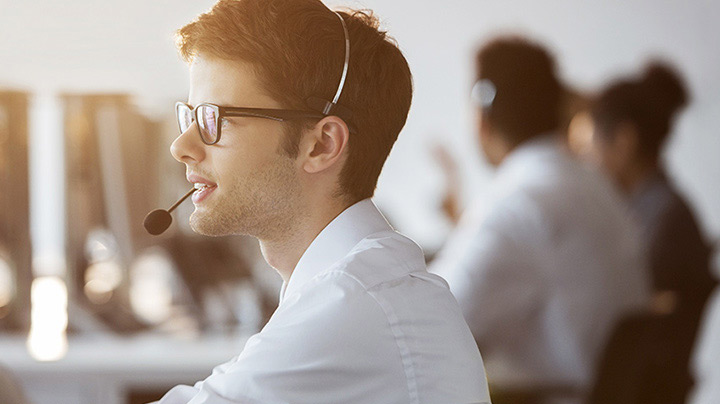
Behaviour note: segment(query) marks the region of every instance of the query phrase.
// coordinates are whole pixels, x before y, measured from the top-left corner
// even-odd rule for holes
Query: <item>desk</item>
[[[191,384],[208,376],[214,366],[225,362],[240,353],[251,333],[244,333],[234,337],[224,336],[202,337],[195,339],[183,339],[157,335],[145,335],[122,338],[115,336],[81,336],[69,338],[69,349],[67,355],[59,361],[43,363],[35,361],[27,353],[24,336],[0,335],[0,364],[10,370],[22,385],[28,398],[35,404],[125,404],[128,391],[132,390],[149,391],[163,389],[179,384]]]

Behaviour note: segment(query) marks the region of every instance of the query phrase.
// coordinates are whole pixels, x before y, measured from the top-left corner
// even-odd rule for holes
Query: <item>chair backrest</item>
[[[684,314],[661,315],[652,313],[640,313],[625,318],[615,328],[600,360],[594,385],[589,396],[588,404],[599,404],[603,403],[624,404],[658,403],[671,404],[683,404],[693,382],[689,370],[689,360],[698,323]]]

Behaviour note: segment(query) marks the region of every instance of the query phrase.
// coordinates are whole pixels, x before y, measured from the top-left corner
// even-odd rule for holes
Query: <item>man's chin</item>
[[[226,229],[218,222],[217,218],[213,217],[206,212],[198,212],[197,210],[191,214],[189,222],[192,229],[195,232],[202,235],[215,237],[233,234],[233,232]]]

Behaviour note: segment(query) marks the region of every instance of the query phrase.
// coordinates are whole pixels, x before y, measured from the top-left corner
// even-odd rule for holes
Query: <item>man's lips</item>
[[[187,176],[187,180],[192,183],[195,184],[204,184],[210,186],[217,186],[217,184],[203,177],[196,174],[188,174]]]
[[[199,203],[206,199],[216,188],[217,190],[217,186],[201,186],[193,193],[192,198],[194,204],[198,204]]]
[[[217,184],[205,178],[195,174],[191,174],[187,176],[188,181],[193,183],[197,190],[193,193],[192,197],[193,203],[197,204],[204,200],[217,188]]]

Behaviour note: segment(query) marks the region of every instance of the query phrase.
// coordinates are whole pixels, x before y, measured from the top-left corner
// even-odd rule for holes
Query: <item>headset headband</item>
[[[344,34],[345,44],[345,54],[343,70],[342,74],[337,91],[331,104],[336,104],[342,92],[346,78],[349,65],[350,49],[350,45],[349,36],[346,24],[344,20],[340,14],[334,11],[332,12],[337,15],[341,22]]]
[[[342,16],[337,11],[329,10],[339,17],[343,29],[345,46],[345,53],[343,70],[337,90],[332,101],[328,101],[318,97],[310,97],[307,101],[308,106],[312,109],[320,112],[324,115],[336,115],[348,123],[352,116],[352,111],[338,104],[338,102],[343,90],[349,66],[350,52],[350,43],[348,30],[345,22]]]

